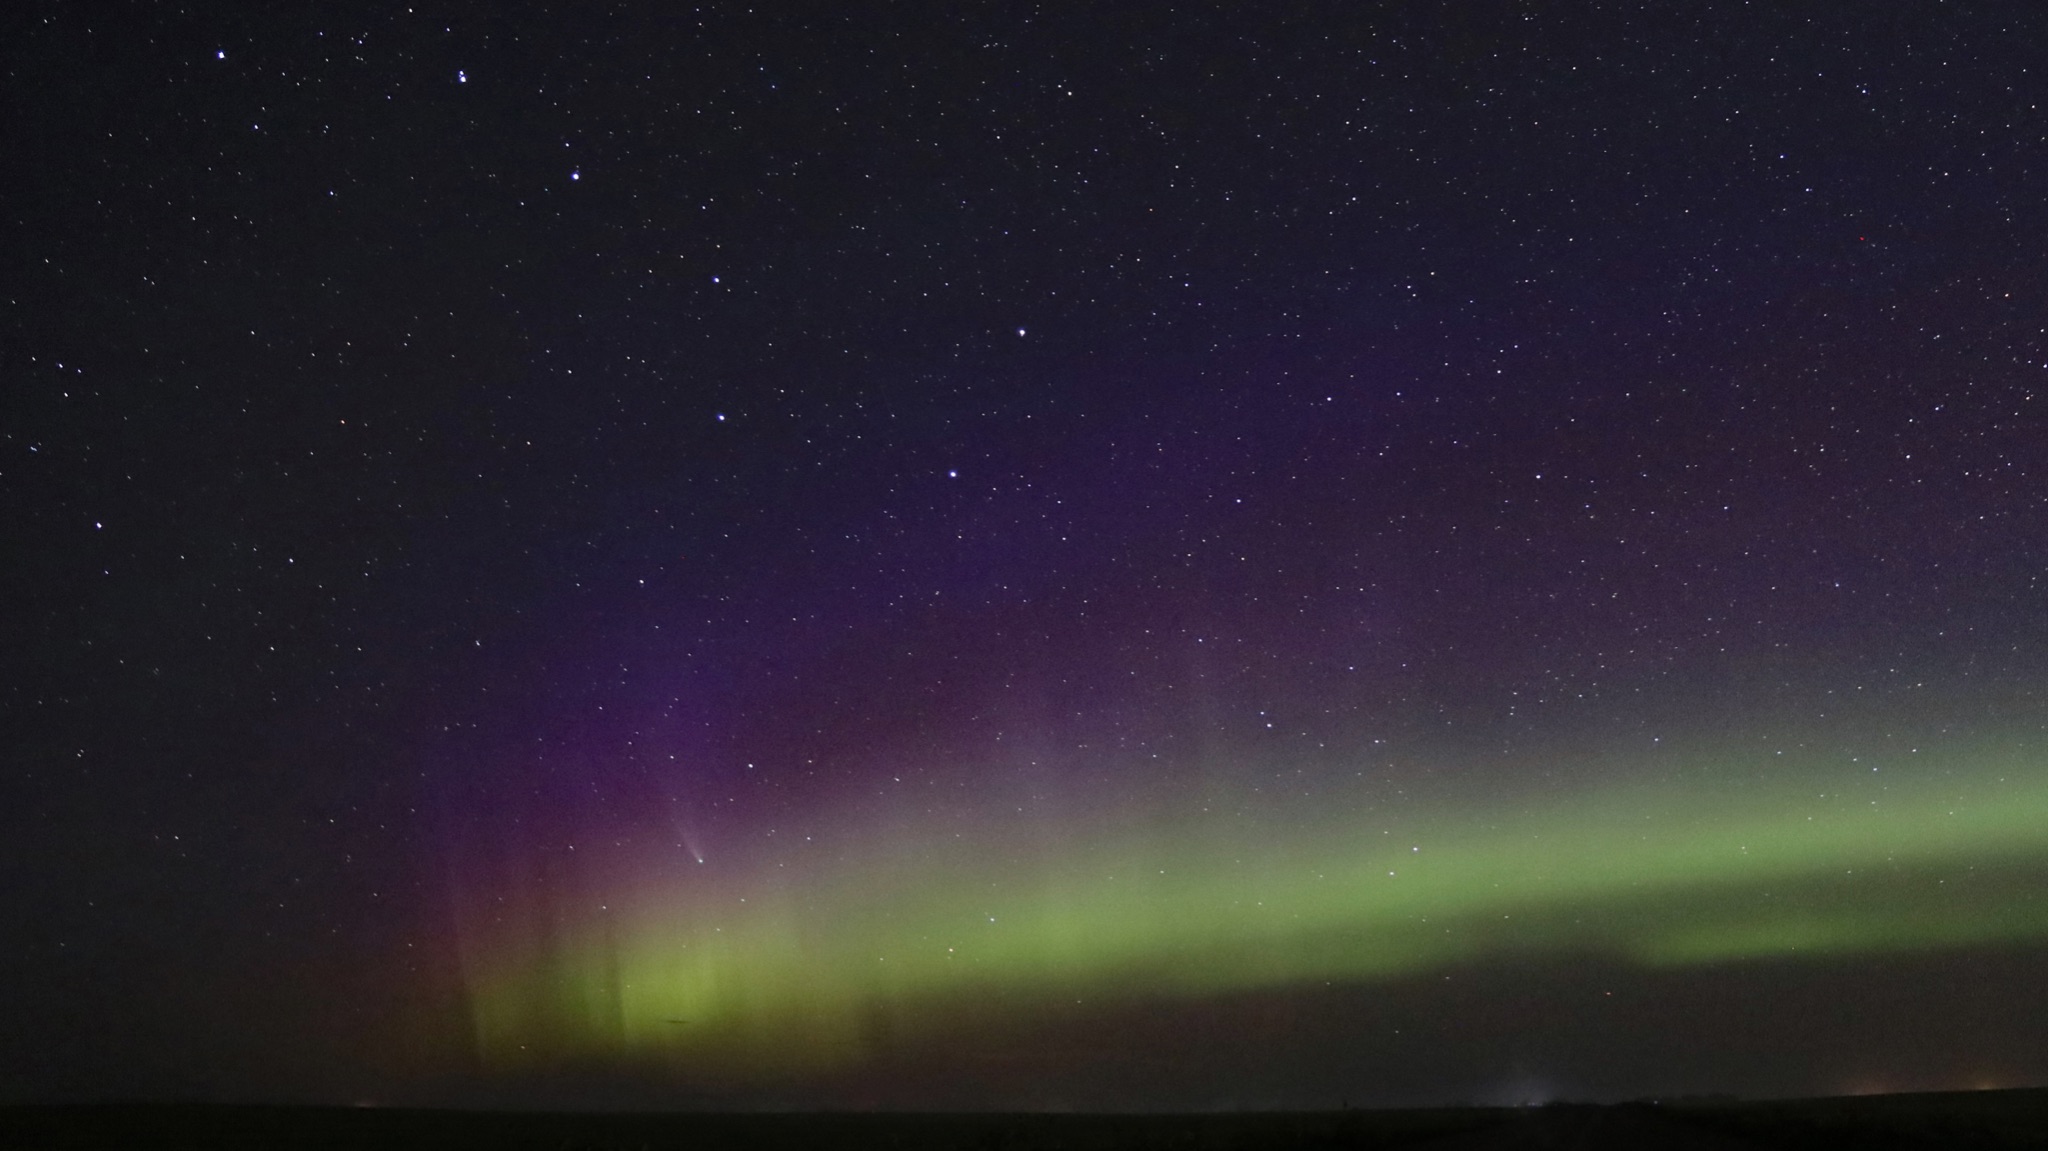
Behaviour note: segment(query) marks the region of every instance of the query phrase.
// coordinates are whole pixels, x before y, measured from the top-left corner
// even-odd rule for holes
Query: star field
[[[1485,4],[1371,10],[959,7],[516,13],[466,5],[239,15],[34,5],[10,22],[0,411],[1,904],[0,1096],[1143,1109],[2038,1084],[2048,778],[2044,771],[2048,130],[2035,9]]]

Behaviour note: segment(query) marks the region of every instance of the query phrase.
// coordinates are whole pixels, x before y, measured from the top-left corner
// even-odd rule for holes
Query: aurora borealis
[[[0,1102],[118,1098],[585,1107],[1203,1110],[1968,1088],[2048,1083],[2048,433],[2048,117],[2036,7],[1437,4],[1370,7],[711,6],[605,13],[439,4],[373,13],[34,9],[6,39],[8,262],[0,414]]]
[[[676,843],[578,857],[577,901],[557,897],[475,926],[470,971],[479,1047],[512,1066],[532,1052],[593,1050],[665,1059],[710,1080],[778,1079],[861,1061],[876,1044],[872,1019],[886,1014],[892,1040],[940,1033],[975,1057],[993,1057],[957,1033],[980,1012],[1030,1013],[1055,1000],[1179,999],[1330,981],[1367,982],[1525,952],[1585,953],[1656,968],[1800,955],[1825,959],[2042,939],[2048,920],[2038,889],[2047,861],[2048,796],[2026,751],[1974,751],[1912,759],[1900,786],[1836,772],[1833,795],[1801,785],[1613,787],[1536,806],[1347,803],[1287,806],[1261,815],[1188,812],[1045,825],[1022,819],[963,840],[932,826],[898,825],[888,843],[862,849],[862,833],[731,878]]]

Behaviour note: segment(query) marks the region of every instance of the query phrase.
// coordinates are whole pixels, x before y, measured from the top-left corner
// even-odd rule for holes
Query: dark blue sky
[[[785,821],[870,826],[857,798],[909,772],[971,826],[1019,791],[1110,809],[1186,789],[1251,787],[1283,770],[1316,795],[1363,771],[1461,803],[1671,778],[1667,737],[1742,775],[1744,748],[1805,740],[1818,756],[1934,733],[1962,751],[1994,740],[2040,771],[2043,612],[2048,128],[2033,6],[1458,5],[1061,9],[1022,5],[515,11],[464,5],[219,14],[42,3],[6,18],[0,460],[0,1016],[7,1097],[465,1098],[497,1080],[464,1021],[478,994],[453,925],[503,862],[564,834],[633,836],[689,805],[693,836],[740,838]],[[2012,1043],[2042,1006],[2017,976],[2039,935],[1887,965],[1847,956],[1821,976],[1725,967],[1698,976],[1698,1004],[1751,980],[1825,1017],[1851,986],[1924,994]],[[1604,1091],[1827,1089],[1822,1072],[1754,1072],[1737,1041],[1684,1057],[1606,1056],[1552,1019],[1554,1067],[1495,1068],[1483,1043],[1393,1095],[1449,1098],[1520,1073]],[[1903,1082],[1944,1085],[1960,1057],[1906,1023],[1883,1042],[1819,1027],[1816,1051],[1877,1051]],[[1280,1072],[1257,1100],[1309,1104],[1330,1086],[1330,1042],[1260,1025]],[[1106,1107],[1215,1102],[1214,1067],[1200,1062],[1095,1099]],[[920,1092],[913,1075],[890,1101],[1043,1101],[1028,1084]],[[1477,1033],[1519,1016],[1500,987],[1442,1010]],[[1979,971],[2018,1008],[1992,1019],[1940,972]],[[1206,1028],[1253,1007],[1183,1005]]]

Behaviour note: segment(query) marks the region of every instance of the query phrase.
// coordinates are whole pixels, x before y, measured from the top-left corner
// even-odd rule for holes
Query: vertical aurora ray
[[[609,855],[586,849],[569,882],[497,898],[493,915],[470,909],[468,977],[481,1054],[498,1067],[590,1056],[656,1061],[697,1082],[777,1081],[853,1066],[893,1043],[973,1044],[976,1021],[1024,1022],[1054,1003],[1184,999],[1326,982],[1372,983],[1448,966],[1530,954],[1583,954],[1645,967],[1725,963],[1761,957],[1847,955],[2048,938],[2048,904],[2037,893],[2048,870],[2048,773],[2032,752],[1984,747],[1918,765],[1911,779],[1817,787],[1808,774],[1721,790],[1702,782],[1597,788],[1544,802],[1370,804],[1363,798],[1286,812],[1120,809],[1050,827],[1029,819],[983,819],[972,836],[937,818],[888,820],[891,836],[848,834],[813,850],[702,865],[676,845],[617,845]]]

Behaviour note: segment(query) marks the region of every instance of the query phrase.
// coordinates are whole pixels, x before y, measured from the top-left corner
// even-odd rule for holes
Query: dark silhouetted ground
[[[1415,1151],[1491,1151],[1514,1148],[1576,1149],[1669,1148],[1675,1151],[1737,1151],[1744,1148],[1811,1149],[2048,1148],[2048,1089],[1740,1103],[1732,1101],[1619,1105],[1561,1104],[1535,1108],[1156,1115],[944,1114],[586,1114],[140,1104],[0,1108],[0,1148],[68,1149],[131,1148],[224,1149],[547,1149],[551,1151],[628,1151],[685,1148],[695,1151],[878,1148],[894,1151],[1059,1151],[1409,1148]]]

